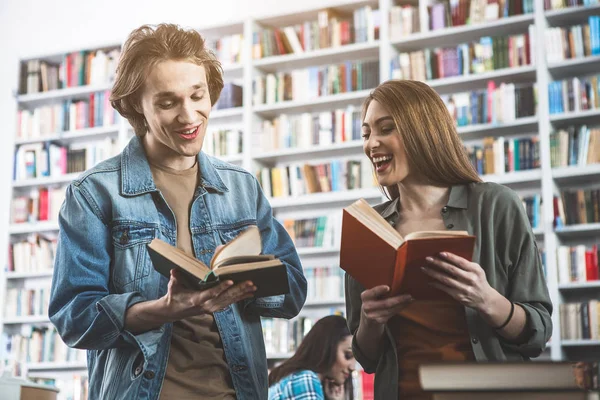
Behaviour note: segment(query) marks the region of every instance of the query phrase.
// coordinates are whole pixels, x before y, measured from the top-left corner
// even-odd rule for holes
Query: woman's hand
[[[361,293],[362,304],[361,315],[365,318],[365,322],[370,323],[374,322],[378,324],[383,325],[387,323],[391,317],[398,314],[403,309],[409,305],[413,300],[412,296],[408,295],[399,295],[388,297],[387,295],[390,290],[389,286],[381,285],[370,289],[366,290]]]
[[[325,379],[323,382],[324,395],[326,400],[344,400],[345,394],[344,385],[339,385],[334,381],[330,379]]]
[[[485,272],[479,264],[469,261],[452,253],[442,252],[437,257],[426,257],[427,265],[421,268],[424,272],[435,280],[433,286],[447,293],[463,305],[474,309],[481,312],[485,310],[489,307],[491,301],[497,293],[488,283]]]

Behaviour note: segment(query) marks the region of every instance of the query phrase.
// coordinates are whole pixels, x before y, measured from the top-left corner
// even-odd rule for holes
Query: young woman
[[[415,301],[408,295],[387,296],[390,287],[380,286],[368,290],[346,275],[346,296],[349,324],[353,337],[353,350],[357,359],[367,372],[375,372],[375,399],[429,399],[419,386],[418,365],[424,362],[526,360],[541,353],[552,332],[551,314],[552,308],[535,239],[520,199],[513,191],[500,185],[482,182],[469,162],[451,116],[437,93],[424,83],[413,81],[388,81],[376,88],[364,103],[362,127],[365,153],[372,161],[379,184],[384,187],[390,200],[375,208],[402,235],[424,230],[465,230],[477,237],[472,262],[447,252],[430,257],[422,268],[435,281],[434,286],[452,296],[457,302],[435,302]]]
[[[355,366],[355,362],[351,343],[352,337],[348,329],[346,319],[340,316],[330,315],[318,320],[303,340],[295,353],[291,358],[272,370],[269,376],[269,400],[291,400],[295,399],[328,400],[342,400],[352,393],[351,374]]]

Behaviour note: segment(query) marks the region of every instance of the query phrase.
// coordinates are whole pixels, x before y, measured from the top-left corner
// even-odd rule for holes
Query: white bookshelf
[[[240,165],[255,174],[258,166],[269,166],[327,158],[354,156],[362,157],[362,141],[357,141],[318,147],[277,149],[262,152],[252,146],[257,121],[273,118],[281,114],[311,113],[339,108],[351,105],[359,106],[371,90],[364,90],[302,100],[258,105],[252,105],[253,79],[263,74],[345,61],[380,59],[380,82],[389,79],[391,57],[396,53],[477,40],[481,37],[526,32],[530,24],[534,24],[537,41],[535,65],[503,69],[477,74],[432,80],[428,83],[442,95],[484,88],[489,79],[498,82],[537,82],[538,101],[537,115],[501,124],[487,124],[459,127],[458,132],[464,140],[478,140],[484,137],[538,133],[540,139],[541,169],[483,176],[483,180],[534,189],[541,193],[544,204],[541,228],[534,229],[535,237],[544,243],[549,290],[556,310],[562,301],[561,292],[600,291],[600,285],[595,283],[558,285],[556,278],[557,268],[554,254],[561,241],[600,237],[600,223],[552,229],[552,197],[563,184],[598,182],[600,177],[600,165],[562,168],[550,168],[549,134],[558,127],[578,123],[600,124],[600,109],[549,116],[547,82],[560,77],[567,77],[598,70],[600,66],[600,56],[547,64],[542,44],[546,27],[578,21],[591,13],[600,13],[600,6],[582,7],[544,12],[542,0],[535,0],[535,13],[472,25],[418,33],[403,38],[389,39],[389,16],[381,15],[380,40],[296,54],[277,56],[254,60],[249,57],[252,52],[251,36],[262,26],[285,26],[308,20],[316,20],[317,10],[312,9],[291,14],[249,18],[223,26],[199,28],[200,33],[214,37],[241,32],[246,38],[243,51],[246,57],[242,63],[224,64],[225,80],[233,79],[244,87],[244,107],[211,111],[210,125],[235,124],[243,131],[243,154],[219,158]],[[307,215],[320,216],[341,208],[362,197],[375,204],[386,199],[381,191],[377,187],[337,192],[311,194],[295,198],[285,197],[269,199],[276,217],[299,218]],[[117,125],[65,132],[51,136],[15,140],[15,145],[49,141],[68,143],[116,136],[122,148],[131,134],[126,122],[122,120]],[[29,108],[110,89],[111,84],[77,87],[15,97],[15,106]],[[33,233],[54,233],[59,229],[56,220],[36,223],[10,224],[7,236],[9,240]],[[301,258],[329,264],[340,255],[337,247],[297,248]],[[79,174],[70,174],[62,177],[34,179],[12,183],[11,191],[68,183]],[[6,273],[0,270],[0,299],[6,284],[33,279],[50,279],[52,272],[30,273]],[[0,329],[14,329],[24,324],[50,323],[46,317],[3,318],[0,314]],[[340,1],[338,9],[348,11],[367,4],[384,11],[390,9],[393,0],[357,1]],[[333,307],[343,308],[344,298],[330,299],[310,299],[305,306],[309,309],[326,312]],[[557,361],[564,358],[563,347],[580,345],[568,341],[552,340],[548,357]],[[71,367],[53,363],[29,364],[28,370],[51,374]],[[560,338],[559,311],[555,311],[553,337]],[[269,354],[269,359],[286,359],[291,353]],[[425,3],[421,0],[419,7],[424,11]],[[74,49],[63,49],[66,54]]]

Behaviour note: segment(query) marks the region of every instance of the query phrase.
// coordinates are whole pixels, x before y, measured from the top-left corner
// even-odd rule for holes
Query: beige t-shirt
[[[174,323],[167,368],[160,395],[160,400],[213,399],[235,399],[235,393],[225,357],[222,342],[213,315],[209,314],[188,318]],[[180,171],[158,165],[150,164],[155,183],[175,215],[177,227],[177,247],[194,256],[189,220],[191,205],[199,178],[197,162],[191,169]]]

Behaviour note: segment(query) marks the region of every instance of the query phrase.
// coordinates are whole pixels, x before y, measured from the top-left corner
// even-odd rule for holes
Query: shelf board
[[[112,88],[112,83],[104,83],[106,84],[90,85],[78,86],[38,93],[19,95],[17,97],[18,103],[22,105],[33,105],[48,101],[49,100],[69,98],[86,95],[95,92],[109,90]]]
[[[343,298],[334,298],[332,299],[310,299],[305,302],[304,307],[308,307],[334,306],[345,305],[345,299]]]
[[[254,105],[254,112],[264,117],[271,117],[284,112],[310,112],[322,110],[323,108],[328,109],[353,103],[360,104],[370,93],[373,89],[364,90],[337,94],[333,95],[319,97],[300,101],[285,101],[272,104]]]
[[[589,236],[590,235],[600,235],[600,223],[590,223],[588,224],[584,224],[566,225],[562,227],[555,229],[555,233],[563,237]]]
[[[9,229],[9,234],[13,235],[35,233],[40,232],[57,231],[59,230],[58,221],[40,221],[42,222],[10,224]]]
[[[64,143],[84,139],[86,140],[91,139],[98,139],[106,137],[108,135],[114,135],[119,133],[119,125],[96,127],[62,132],[55,134],[32,138],[16,139],[15,141],[15,145],[20,145],[32,143],[37,143],[51,141],[59,141]]]
[[[267,353],[267,359],[272,360],[282,360],[287,359],[293,356],[294,354],[294,352],[288,352],[286,353]]]
[[[335,254],[339,253],[339,247],[300,247],[296,248],[298,255],[303,256],[323,255],[330,254]]]
[[[559,290],[564,290],[562,291],[570,290],[593,289],[600,289],[600,280],[598,281],[576,282],[565,283],[561,284],[558,285]]]
[[[232,107],[234,108],[218,109],[211,111],[209,118],[211,121],[216,119],[236,117],[241,117],[243,114],[243,107]]]
[[[252,65],[266,72],[271,72],[294,69],[301,69],[325,63],[330,64],[337,64],[346,61],[352,60],[352,61],[378,57],[379,53],[379,41],[373,41],[375,42],[359,43],[332,48],[321,49],[308,52],[282,55],[269,57],[252,61]]]
[[[28,316],[12,317],[6,318],[2,321],[4,325],[32,324],[39,323],[49,323],[50,321],[48,315],[38,315],[36,316]]]
[[[383,194],[379,190],[379,188],[368,188],[364,189],[346,190],[345,191],[318,193],[309,194],[297,197],[280,197],[268,199],[272,208],[279,208],[301,206],[316,205],[341,202],[351,202],[359,199],[360,198],[382,198]]]
[[[433,47],[444,47],[450,45],[455,46],[460,43],[469,42],[477,38],[484,36],[502,36],[522,32],[526,32],[529,25],[533,23],[534,18],[534,14],[524,14],[475,24],[452,27],[420,33],[411,34],[392,41],[392,45],[399,51],[411,51]]]
[[[556,81],[567,77],[582,76],[597,72],[600,65],[600,56],[591,56],[587,57],[582,57],[564,60],[562,61],[548,64],[548,70]]]
[[[582,17],[584,19],[592,13],[595,12],[600,12],[600,4],[593,4],[595,5],[568,7],[554,10],[550,10],[543,12],[550,26],[562,26],[566,24],[573,24],[581,21]]]
[[[534,236],[541,237],[544,235],[544,230],[541,228],[534,228],[532,229]]]
[[[84,360],[80,362],[49,362],[27,363],[25,364],[28,371],[44,371],[67,370],[87,370],[87,364]]]
[[[253,158],[253,160],[266,163],[272,163],[292,158],[313,157],[320,156],[318,157],[340,154],[347,155],[349,150],[362,151],[363,141],[359,140],[355,140],[342,143],[338,143],[330,145],[318,145],[302,148],[284,148],[261,153]]]
[[[596,122],[600,121],[600,109],[594,109],[590,110],[569,112],[558,114],[554,114],[550,115],[550,121],[555,125],[560,125],[560,126],[577,124],[585,122],[588,120],[595,120]]]
[[[573,347],[592,346],[600,346],[600,340],[580,339],[576,339],[578,340],[561,340],[561,346],[566,347]]]
[[[600,164],[590,164],[592,165],[578,166],[560,167],[552,168],[552,176],[557,183],[562,184],[568,183],[571,184],[583,183],[600,179]]]
[[[54,177],[49,177],[35,178],[16,181],[12,181],[12,186],[15,188],[33,187],[40,186],[46,186],[62,184],[67,184],[71,182],[79,176],[83,172],[77,172]]]
[[[24,279],[31,278],[48,277],[52,277],[53,275],[53,270],[51,269],[46,271],[32,272],[5,272],[5,278],[8,280]]]
[[[518,171],[501,174],[495,174],[481,175],[482,179],[487,182],[494,182],[499,184],[503,184],[530,183],[541,181],[542,176],[541,169],[531,169],[533,170]]]
[[[495,123],[470,125],[457,127],[457,131],[463,140],[467,140],[477,138],[481,138],[485,136],[492,136],[496,137],[504,135],[512,135],[524,133],[538,129],[538,119],[536,115],[532,117],[527,117],[519,118],[513,121],[504,123]]]
[[[518,67],[498,69],[493,71],[488,71],[478,74],[472,74],[436,79],[424,82],[441,94],[448,93],[453,93],[474,90],[481,87],[481,85],[487,83],[489,80],[499,82],[506,79],[512,83],[535,80],[536,70],[536,66],[522,66]]]

